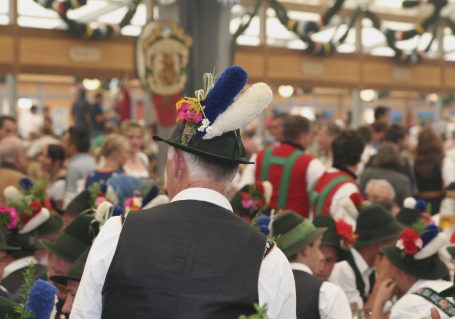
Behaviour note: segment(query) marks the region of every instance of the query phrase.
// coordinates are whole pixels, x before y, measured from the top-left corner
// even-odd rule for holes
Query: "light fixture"
[[[435,93],[431,93],[429,94],[428,94],[426,98],[429,103],[433,104],[437,103],[439,98],[437,94]]]
[[[376,91],[372,89],[367,89],[365,90],[361,90],[360,93],[360,99],[364,102],[369,102],[373,101],[376,97]]]
[[[101,83],[100,80],[96,79],[84,79],[82,82],[83,87],[87,90],[91,91],[96,90],[99,88]]]
[[[21,109],[30,109],[33,103],[34,102],[30,99],[26,98],[19,98],[18,101],[18,107]]]
[[[278,93],[281,97],[286,98],[287,98],[291,97],[294,93],[294,87],[291,85],[280,85],[278,88]]]

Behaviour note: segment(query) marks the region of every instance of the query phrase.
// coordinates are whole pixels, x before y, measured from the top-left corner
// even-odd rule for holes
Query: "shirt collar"
[[[357,179],[357,175],[346,167],[346,166],[339,164],[334,162],[332,166],[333,167],[337,169],[346,173],[355,180]]]
[[[30,264],[36,264],[37,260],[33,256],[29,256],[27,257],[21,258],[14,261],[9,264],[5,267],[3,275],[3,279],[7,277],[11,274],[18,270],[26,267]]]
[[[194,187],[194,188],[185,189],[181,191],[172,198],[171,202],[179,201],[184,200],[195,200],[208,202],[219,206],[228,210],[232,212],[233,209],[230,203],[225,196],[218,192],[207,188]]]
[[[289,141],[283,141],[282,144],[287,144],[296,148],[300,150],[305,151],[305,148],[303,146],[293,142]]]
[[[81,158],[88,157],[86,156],[90,157],[90,154],[86,153],[78,153],[76,154],[72,157],[71,157],[69,161],[72,162],[73,162]]]
[[[353,256],[355,264],[356,264],[358,269],[363,276],[369,276],[373,270],[373,268],[370,268],[359,252],[354,248],[351,248],[351,252]]]
[[[294,270],[303,271],[310,274],[311,275],[313,275],[313,273],[310,268],[306,265],[301,263],[294,262],[290,262],[291,268]]]

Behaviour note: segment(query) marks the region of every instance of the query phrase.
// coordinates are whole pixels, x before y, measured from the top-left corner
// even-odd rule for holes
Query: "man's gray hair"
[[[14,160],[18,153],[23,152],[25,152],[25,147],[21,139],[15,136],[8,136],[3,139],[0,143],[0,162],[9,161]]]
[[[392,200],[395,198],[396,194],[394,189],[392,185],[387,180],[383,179],[371,179],[366,185],[365,189],[365,193],[367,193],[368,195],[369,190],[375,186],[381,186],[388,189],[391,195],[389,197],[391,198],[388,198]]]
[[[205,180],[221,184],[227,187],[232,181],[239,169],[239,165],[232,163],[225,163],[225,162],[207,159],[201,157],[184,151],[181,151],[184,157],[187,165],[190,169],[188,171],[190,179],[194,181]],[[168,160],[173,159],[175,151],[173,147],[169,147],[168,156]]]

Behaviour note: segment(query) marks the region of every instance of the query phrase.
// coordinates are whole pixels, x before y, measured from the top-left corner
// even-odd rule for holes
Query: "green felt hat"
[[[13,246],[8,244],[6,234],[2,231],[0,231],[0,250],[5,251],[13,251],[18,250],[21,248],[18,246]]]
[[[233,209],[234,213],[242,217],[247,216],[253,219],[259,211],[265,212],[270,201],[271,196],[273,187],[269,181],[262,182],[258,182],[254,184],[249,184],[242,187],[232,198],[230,202]],[[247,196],[249,200],[247,203],[244,203],[243,196]]]
[[[69,262],[74,263],[77,259],[92,243],[93,238],[90,232],[90,226],[93,219],[92,215],[83,214],[77,217],[72,223],[67,226],[54,242],[46,241],[39,241],[43,246],[51,252],[61,258]]]
[[[285,211],[274,219],[272,223],[272,234],[278,246],[288,258],[298,253],[302,249],[308,245],[320,236],[326,231],[326,228],[316,228],[311,221],[302,217],[298,214],[292,211]]]
[[[28,250],[32,251],[38,249],[39,247],[39,236],[36,230],[23,234],[20,234],[16,232],[11,233],[7,235],[7,244],[11,246],[19,247],[24,250]]]
[[[47,236],[56,233],[61,229],[63,225],[63,221],[61,217],[55,215],[51,215],[51,217],[45,222],[36,229],[38,236],[42,237],[43,236]]]
[[[79,281],[81,280],[85,265],[91,247],[88,247],[74,263],[69,270],[68,275],[66,276],[54,276],[50,277],[51,280],[59,284],[66,285],[68,281],[68,280]]]
[[[383,241],[396,239],[402,229],[401,225],[392,217],[391,213],[386,210],[383,206],[377,205],[370,205],[361,209],[357,220],[356,231],[359,236],[354,246],[355,248],[359,248],[373,245]]]
[[[90,209],[91,209],[91,207],[92,201],[90,192],[87,190],[85,190],[80,193],[71,201],[70,202],[65,210],[65,212],[76,214],[80,214]]]
[[[406,273],[419,279],[434,280],[443,278],[448,275],[448,270],[444,263],[439,258],[437,253],[421,260],[417,260],[411,256],[407,255],[404,255],[402,251],[394,245],[390,245],[381,248],[380,250],[389,260],[397,268]]]
[[[349,250],[342,247],[341,243],[343,239],[337,233],[335,220],[331,216],[320,214],[313,219],[313,223],[316,227],[320,228],[324,228],[328,229],[324,233],[321,241],[321,245],[324,245],[332,247],[336,249],[338,256],[338,261],[347,259],[349,254]]]

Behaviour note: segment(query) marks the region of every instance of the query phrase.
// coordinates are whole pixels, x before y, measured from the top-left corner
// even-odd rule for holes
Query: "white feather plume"
[[[436,237],[418,252],[413,257],[417,260],[421,260],[429,257],[434,254],[438,253],[441,249],[447,245],[449,241],[447,235],[443,233],[439,233]]]
[[[164,204],[169,203],[169,198],[167,195],[161,194],[160,194],[152,200],[146,205],[142,208],[143,210],[158,206]]]
[[[112,213],[111,209],[113,206],[110,202],[106,201],[101,203],[100,203],[97,208],[95,214],[95,220],[99,222],[101,228],[105,223],[111,217]]]
[[[234,102],[230,105],[224,113],[220,114],[211,126],[207,129],[206,133],[203,137],[203,139],[211,139],[221,135],[226,132],[233,131],[242,127],[262,113],[272,100],[273,96],[272,91],[268,85],[262,82],[254,84],[248,89]]]
[[[414,209],[415,209],[416,203],[416,199],[412,197],[408,197],[404,199],[403,205],[405,208]]]
[[[16,187],[12,186],[8,186],[4,189],[3,194],[3,195],[6,201],[13,203],[13,204],[18,202],[22,200],[23,196],[23,195]]]

